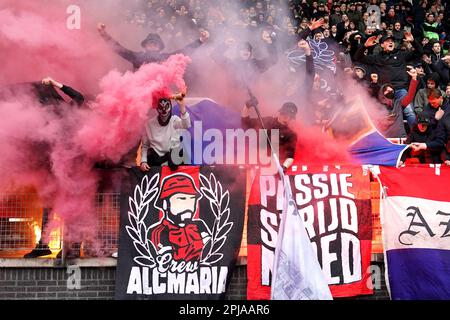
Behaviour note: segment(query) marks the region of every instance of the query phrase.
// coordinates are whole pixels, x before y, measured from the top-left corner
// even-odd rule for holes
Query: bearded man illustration
[[[163,218],[157,223],[151,227],[149,234],[150,239],[158,251],[171,249],[174,261],[200,261],[203,248],[207,242],[211,239],[211,232],[203,220],[194,218],[198,202],[202,195],[197,188],[191,176],[181,173],[176,173],[163,179],[160,192],[155,203],[155,207],[161,210],[164,214]]]

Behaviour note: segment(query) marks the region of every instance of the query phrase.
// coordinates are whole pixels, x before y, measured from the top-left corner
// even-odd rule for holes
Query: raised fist
[[[203,43],[207,41],[209,39],[210,35],[208,31],[207,30],[204,30],[200,31],[200,36],[199,40]]]
[[[370,47],[374,46],[377,42],[377,36],[372,36],[367,39],[365,43],[365,47]]]
[[[106,25],[103,23],[98,23],[97,26],[97,30],[101,33],[105,32],[106,29]]]
[[[416,80],[417,78],[417,72],[415,68],[412,68],[407,71],[407,72],[411,77],[412,79]]]
[[[310,55],[311,53],[311,48],[309,44],[306,40],[300,40],[297,45],[298,47],[299,48],[305,51],[306,55]]]
[[[53,79],[51,77],[47,77],[43,79],[42,80],[42,84],[47,85],[52,85],[53,83]]]
[[[273,40],[272,39],[272,38],[270,34],[267,30],[264,30],[262,33],[262,37],[263,41],[269,44],[271,44]]]
[[[370,76],[370,78],[373,83],[377,83],[378,81],[378,74],[374,73],[373,72]]]

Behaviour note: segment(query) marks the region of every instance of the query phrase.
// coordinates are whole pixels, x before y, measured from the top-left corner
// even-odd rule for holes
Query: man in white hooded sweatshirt
[[[177,99],[180,109],[180,117],[172,114],[172,104],[170,99],[166,98],[159,99],[157,109],[157,115],[149,119],[146,125],[142,141],[142,150],[140,167],[142,171],[149,171],[150,166],[155,166],[168,165],[172,170],[176,170],[179,163],[175,163],[172,153],[178,158],[182,158],[181,150],[180,129],[189,129],[191,125],[190,115],[186,110],[186,106],[184,100],[184,95],[178,95]]]

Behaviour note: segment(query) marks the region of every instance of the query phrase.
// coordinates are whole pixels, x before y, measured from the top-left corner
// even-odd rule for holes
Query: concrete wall
[[[72,274],[71,269],[60,267],[52,267],[24,266],[22,267],[4,267],[0,268],[0,299],[110,299],[114,299],[115,281],[116,270],[115,266],[81,266],[81,289],[68,289],[68,279]],[[226,298],[229,300],[246,300],[247,278],[247,270],[245,265],[243,266],[237,266],[233,274],[232,280]],[[384,277],[382,276],[382,285],[380,289],[375,291],[375,295],[358,297],[355,299],[370,299],[383,300],[389,298],[384,281]],[[383,267],[382,263],[376,262],[381,268]]]

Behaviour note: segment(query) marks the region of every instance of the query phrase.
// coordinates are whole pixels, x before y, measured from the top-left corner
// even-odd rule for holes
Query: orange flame
[[[59,251],[61,248],[61,239],[62,241],[61,232],[61,226],[50,231],[49,238],[48,236],[49,241],[48,245],[51,251]],[[31,225],[33,229],[34,237],[34,243],[37,243],[36,244],[41,240],[42,236],[42,230],[41,225],[37,221],[33,221]],[[54,214],[53,219],[58,220],[60,220],[58,216]]]
[[[35,220],[32,224],[34,235],[34,241],[36,244],[40,241],[42,234],[42,233],[41,229],[39,225]]]
[[[57,225],[60,226],[50,231],[49,237],[49,241],[48,245],[51,251],[55,251],[55,250],[59,251],[61,248],[62,238],[62,234],[61,229],[62,231],[61,225],[61,221],[60,217],[56,214],[53,215],[53,220],[58,221]]]

